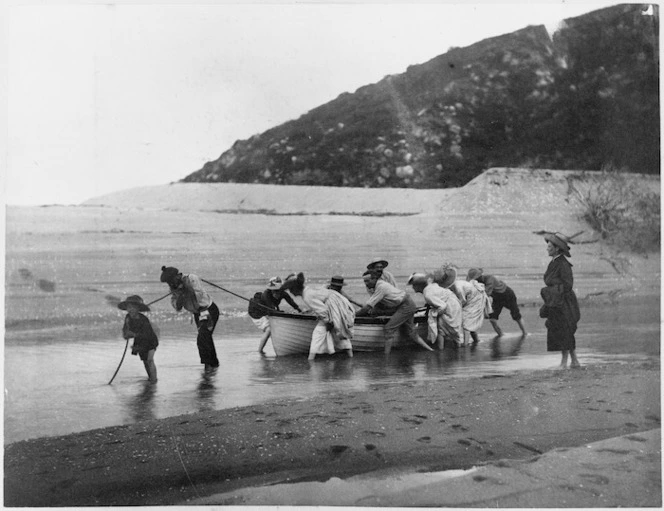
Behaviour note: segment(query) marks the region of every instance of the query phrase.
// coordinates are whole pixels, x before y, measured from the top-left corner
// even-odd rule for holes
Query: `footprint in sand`
[[[504,482],[496,478],[482,475],[475,475],[474,477],[473,475],[473,480],[477,482],[485,482],[492,483],[497,485],[501,485],[505,484]]]
[[[366,434],[379,437],[386,437],[386,433],[377,431],[366,430],[362,433]]]
[[[423,443],[430,443],[431,441],[431,437],[427,436],[423,436],[425,437],[418,438],[417,441]]]
[[[604,476],[596,474],[579,474],[579,477],[583,478],[584,480],[594,484],[603,485],[607,485],[610,483],[610,479]]]
[[[350,449],[350,447],[345,445],[332,445],[329,450],[331,454],[335,457],[340,455],[344,452]]]

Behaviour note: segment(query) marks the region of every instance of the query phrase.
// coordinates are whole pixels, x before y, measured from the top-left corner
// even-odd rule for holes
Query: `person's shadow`
[[[141,390],[130,402],[130,409],[133,420],[137,422],[155,419],[154,406],[154,397],[156,393],[157,385],[148,381],[142,382],[143,386]]]

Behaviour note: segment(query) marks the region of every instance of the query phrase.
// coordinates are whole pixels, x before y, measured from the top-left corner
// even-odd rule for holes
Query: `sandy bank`
[[[660,379],[658,362],[599,365],[572,371],[544,371],[483,378],[433,382],[420,385],[390,385],[331,398],[269,404],[172,418],[60,437],[21,442],[5,447],[5,506],[151,505],[172,504],[245,487],[276,483],[339,478],[392,467],[408,468],[412,472],[470,468],[477,465],[494,465],[504,460],[530,459],[555,448],[572,447],[600,440],[660,427]]]
[[[415,214],[499,214],[529,212],[558,212],[561,207],[567,209],[575,206],[569,199],[569,179],[576,176],[599,174],[592,172],[510,168],[491,168],[460,188],[438,189],[353,188],[227,183],[181,183],[133,188],[89,199],[83,205],[128,208],[162,209],[178,211],[208,211],[238,213],[294,214],[410,215]],[[646,190],[660,191],[660,176],[632,174],[631,178]]]

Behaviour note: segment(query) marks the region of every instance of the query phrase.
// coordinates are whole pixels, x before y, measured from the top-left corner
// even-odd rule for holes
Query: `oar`
[[[114,374],[108,383],[110,385],[116,376],[122,364],[126,354],[128,346],[129,340],[131,338],[127,338],[126,343],[122,357],[118,366]],[[171,295],[172,293],[173,292],[169,292],[169,293],[145,305],[149,306]]]

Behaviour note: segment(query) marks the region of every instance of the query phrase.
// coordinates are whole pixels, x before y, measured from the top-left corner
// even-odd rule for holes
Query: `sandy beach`
[[[476,467],[502,467],[512,463],[532,463],[553,451],[660,429],[660,350],[643,358],[585,365],[579,370],[529,370],[474,378],[372,385],[369,390],[340,392],[334,396],[278,400],[258,405],[197,413],[65,435],[15,442],[4,447],[4,505],[12,507],[132,505],[246,504],[246,496],[231,492],[277,484],[349,478],[378,471],[389,481],[395,471],[412,475]],[[400,282],[409,274],[452,259],[464,269],[475,265],[493,269],[518,290],[521,303],[535,308],[547,259],[542,241],[532,231],[547,228],[572,233],[586,228],[566,198],[564,175],[538,173],[530,180],[524,172],[493,171],[457,190],[411,197],[395,217],[385,217],[391,197],[366,203],[357,190],[345,202],[343,189],[330,204],[304,217],[251,215],[250,224],[231,221],[243,200],[227,201],[221,212],[177,208],[193,202],[167,199],[168,186],[160,188],[156,202],[150,203],[155,190],[145,190],[130,200],[146,209],[122,209],[126,196],[97,201],[74,211],[63,208],[8,212],[6,343],[21,343],[48,328],[64,326],[75,337],[82,327],[108,328],[117,322],[117,313],[104,304],[104,294],[158,296],[165,292],[158,281],[158,268],[166,263],[196,260],[203,275],[224,275],[223,284],[247,296],[271,274],[300,269],[320,282],[339,271],[348,276],[351,294],[360,294],[362,263],[378,252],[388,256]],[[660,254],[626,254],[595,240],[588,231],[588,243],[574,246],[575,288],[583,303],[616,308],[625,299],[660,300]],[[632,497],[639,505],[661,505],[661,474],[644,462],[635,472],[653,492]],[[21,268],[54,282],[55,291],[47,294],[21,279]],[[244,314],[245,304],[219,293],[220,307],[229,314]],[[268,203],[269,191],[255,202],[271,210],[280,207],[302,212],[302,204]],[[601,479],[578,482],[586,489],[611,483]],[[659,445],[646,454],[662,461]],[[246,236],[247,225],[260,230],[260,236]],[[607,506],[629,504],[629,494],[623,501],[605,502]],[[155,315],[166,325],[166,312]],[[335,212],[367,216],[336,216]],[[508,314],[501,322],[511,328]],[[271,251],[262,251],[266,238]],[[214,204],[208,197],[199,204]],[[286,504],[312,504],[295,500]],[[40,309],[31,306],[38,297]]]
[[[573,371],[540,371],[522,375],[457,381],[443,390],[438,383],[415,386],[396,385],[325,399],[287,402],[169,418],[164,420],[12,444],[5,450],[5,506],[181,505],[192,499],[249,486],[353,476],[358,473],[397,467],[424,472],[466,468],[509,460],[532,459],[554,448],[577,446],[595,441],[660,427],[660,383],[658,363],[642,363],[595,366]]]

